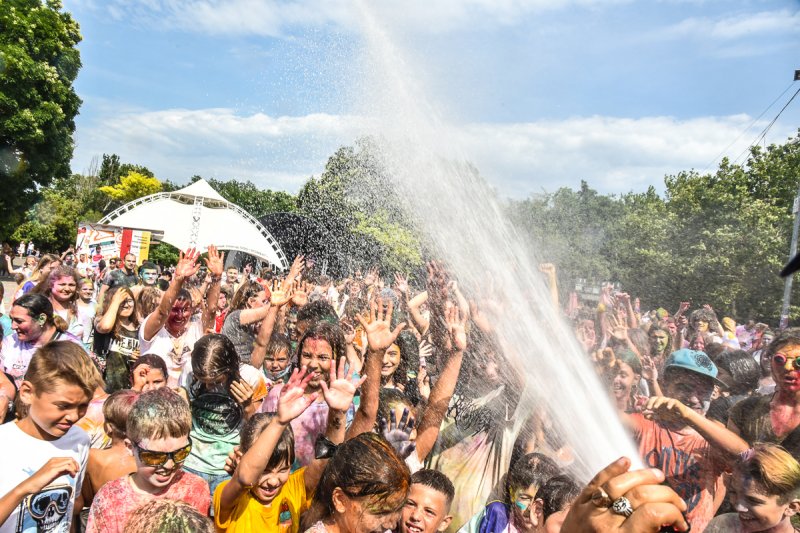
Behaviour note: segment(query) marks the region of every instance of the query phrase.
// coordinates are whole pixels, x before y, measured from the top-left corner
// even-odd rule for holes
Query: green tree
[[[149,252],[149,260],[154,262],[163,266],[171,266],[176,265],[179,258],[179,250],[175,247],[167,243],[161,242],[157,243],[151,244]]]
[[[40,197],[39,188],[48,185],[53,177],[69,177],[73,146],[74,119],[81,103],[72,86],[81,66],[80,57],[76,46],[81,39],[78,25],[68,13],[62,12],[61,2],[57,0],[4,0],[0,5],[0,174],[3,185],[3,193],[0,197],[0,210],[4,215],[0,223],[0,233],[8,233],[23,219],[25,211]]]
[[[121,177],[117,185],[109,185],[101,187],[99,190],[104,194],[110,198],[111,202],[121,205],[142,197],[157,193],[161,191],[161,182],[154,177],[147,176],[135,171],[132,171]]]
[[[45,189],[42,194],[42,200],[29,210],[24,221],[12,235],[12,240],[33,240],[39,249],[47,251],[61,252],[76,242],[77,224],[81,207],[78,201],[52,189]]]

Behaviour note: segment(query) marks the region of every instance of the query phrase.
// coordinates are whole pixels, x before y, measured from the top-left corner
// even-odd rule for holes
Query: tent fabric
[[[185,188],[171,192],[163,192],[137,199],[119,208],[102,219],[100,223],[129,228],[163,232],[163,241],[182,250],[194,247],[204,251],[212,244],[223,250],[235,250],[260,258],[281,269],[288,269],[288,262],[276,239],[254,218],[238,206],[226,200],[201,178]]]

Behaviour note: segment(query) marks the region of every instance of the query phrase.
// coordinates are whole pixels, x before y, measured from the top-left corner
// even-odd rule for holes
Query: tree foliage
[[[0,233],[8,234],[23,218],[25,211],[41,196],[38,187],[46,186],[55,178],[69,177],[73,146],[74,119],[81,103],[72,86],[81,66],[80,57],[76,45],[81,39],[78,25],[69,14],[61,11],[61,3],[56,0],[3,0],[0,4],[0,177],[3,183],[3,193],[0,197],[0,210],[4,215],[0,223]]]
[[[579,278],[594,282],[619,281],[624,289],[642,297],[645,305],[669,307],[674,311],[681,300],[691,300],[698,306],[707,303],[726,314],[740,319],[759,317],[777,322],[781,303],[783,282],[776,274],[787,260],[793,220],[792,206],[800,179],[800,145],[797,136],[786,143],[765,148],[754,147],[747,162],[738,166],[724,159],[715,173],[705,174],[689,171],[665,177],[665,192],[661,196],[652,188],[643,193],[630,193],[618,196],[598,194],[583,183],[580,190],[560,189],[554,193],[542,193],[520,202],[510,202],[509,211],[516,224],[531,236],[543,259],[558,264],[560,285],[563,292],[571,290]],[[800,291],[796,291],[792,300],[797,301]]]
[[[148,176],[135,171],[130,171],[119,179],[118,185],[109,185],[100,187],[100,191],[116,203],[122,205],[142,197],[157,193],[161,191],[161,182],[154,177]]]

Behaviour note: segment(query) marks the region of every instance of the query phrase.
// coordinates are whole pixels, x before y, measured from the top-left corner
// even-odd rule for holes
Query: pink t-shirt
[[[95,496],[91,506],[87,525],[86,533],[122,533],[130,514],[141,506],[154,499],[167,499],[187,503],[204,515],[208,515],[211,502],[209,487],[205,480],[196,475],[183,471],[178,473],[174,482],[162,493],[158,495],[152,495],[144,492],[135,487],[131,475],[106,483]]]
[[[317,400],[303,414],[291,421],[291,426],[294,434],[295,446],[295,468],[307,466],[315,459],[314,444],[317,437],[325,433],[329,407],[324,400]],[[278,384],[272,388],[262,404],[260,411],[266,413],[276,412],[278,401],[283,384]]]

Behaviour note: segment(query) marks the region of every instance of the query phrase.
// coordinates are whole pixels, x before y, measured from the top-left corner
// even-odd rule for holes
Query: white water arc
[[[630,438],[620,423],[609,397],[567,324],[554,309],[534,255],[525,245],[523,239],[507,221],[500,203],[489,186],[470,171],[469,158],[455,139],[454,128],[448,126],[415,81],[415,72],[389,36],[367,0],[356,0],[363,36],[367,81],[355,86],[364,112],[373,120],[383,162],[402,196],[409,199],[406,207],[436,247],[436,251],[465,284],[475,286],[485,283],[487,271],[491,273],[499,299],[505,302],[505,321],[496,325],[501,346],[505,352],[520,357],[526,370],[524,401],[529,413],[536,396],[544,401],[561,432],[560,437],[573,446],[576,460],[573,470],[586,482],[600,469],[622,455],[629,456],[638,467],[641,463]]]

